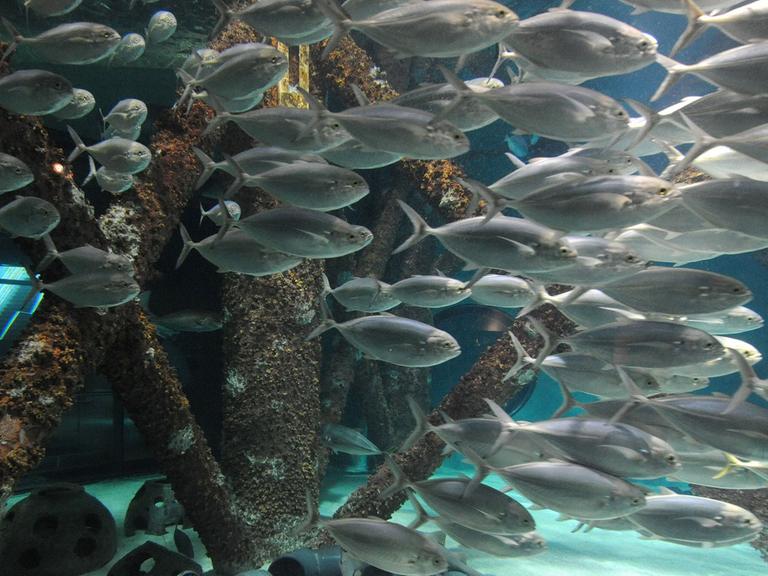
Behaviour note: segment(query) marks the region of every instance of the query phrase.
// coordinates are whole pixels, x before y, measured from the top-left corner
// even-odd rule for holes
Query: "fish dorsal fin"
[[[672,490],[671,489],[664,486],[660,486],[658,487],[659,491],[659,495],[677,495],[677,493]]]

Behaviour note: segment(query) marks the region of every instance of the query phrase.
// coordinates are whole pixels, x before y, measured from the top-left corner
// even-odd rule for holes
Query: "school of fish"
[[[219,17],[211,37],[235,20],[291,46],[326,41],[325,58],[351,30],[366,36],[396,56],[459,59],[454,69],[438,63],[445,82],[422,86],[391,101],[371,102],[357,86],[349,86],[359,105],[336,112],[299,87],[308,108],[258,107],[267,91],[288,74],[288,57],[267,43],[239,44],[222,51],[196,49],[177,72],[183,88],[176,106],[182,109],[197,99],[216,110],[206,134],[232,122],[261,145],[216,160],[194,147],[201,169],[198,190],[219,170],[232,181],[201,214],[219,227],[219,232],[196,242],[183,224],[177,269],[194,249],[220,271],[266,277],[289,270],[307,259],[338,258],[367,248],[373,232],[332,212],[354,205],[372,191],[357,170],[382,168],[405,159],[452,159],[471,150],[466,133],[502,120],[516,131],[567,143],[568,152],[524,162],[510,153],[512,172],[493,183],[467,178],[458,181],[474,198],[466,218],[431,226],[416,207],[399,202],[414,231],[393,253],[404,252],[430,235],[476,273],[468,283],[436,273],[386,283],[374,278],[354,278],[334,288],[326,277],[320,304],[322,319],[307,338],[335,329],[366,357],[406,367],[433,367],[462,354],[454,336],[431,325],[386,312],[401,305],[441,309],[470,298],[481,305],[520,309],[520,316],[551,303],[580,328],[573,334],[558,338],[532,318],[546,345],[535,359],[509,334],[518,358],[508,377],[527,367],[542,370],[558,384],[565,402],[551,420],[518,422],[489,400],[489,416],[431,424],[416,401],[408,400],[417,424],[403,450],[430,432],[477,467],[476,476],[409,480],[394,457],[385,455],[394,482],[381,498],[405,489],[419,516],[410,528],[375,518],[318,519],[312,501],[308,523],[322,525],[343,548],[351,565],[367,564],[394,574],[427,576],[453,569],[475,573],[440,542],[415,529],[428,521],[462,545],[500,557],[528,556],[546,550],[532,514],[509,495],[481,483],[488,474],[496,474],[537,507],[550,509],[588,529],[633,530],[647,538],[696,547],[728,546],[756,539],[763,525],[749,510],[716,500],[665,491],[656,495],[635,480],[665,478],[728,489],[768,488],[768,410],[748,400],[752,394],[768,400],[768,383],[754,371],[762,353],[737,335],[763,327],[761,315],[745,306],[753,298],[750,288],[736,278],[683,265],[768,248],[768,6],[766,0],[621,0],[641,10],[686,16],[688,25],[669,56],[660,53],[654,36],[606,15],[570,9],[571,2],[524,19],[496,0],[304,0],[257,2],[236,10],[221,0],[210,0]],[[86,245],[60,253],[49,235],[61,221],[57,207],[34,196],[17,196],[0,208],[0,228],[12,236],[44,240],[48,252],[37,273],[59,259],[70,275],[38,286],[80,307],[107,308],[131,302],[141,293],[130,257]],[[159,10],[141,33],[121,34],[105,24],[77,21],[28,37],[3,17],[9,43],[2,60],[29,49],[44,61],[66,65],[123,64],[141,58],[146,46],[166,41],[178,28],[174,14]],[[68,126],[74,146],[67,161],[86,155],[90,168],[83,182],[115,195],[126,193],[152,162],[152,151],[139,141],[149,110],[128,93],[103,116],[103,140],[88,145]],[[83,118],[97,107],[93,94],[46,70],[24,69],[0,77],[0,107],[12,114]],[[634,99],[621,102],[580,84],[588,80],[631,73],[656,63],[668,72],[651,101],[658,99],[683,75],[694,74],[716,88],[706,95],[691,95],[660,111]],[[689,65],[672,58],[708,27],[716,27],[740,45]],[[219,314],[186,310],[152,318],[165,333],[218,330],[224,321]],[[327,423],[320,436],[333,451],[379,456],[380,450],[356,430]],[[24,160],[0,152],[0,194],[22,192],[36,177]],[[459,74],[468,55],[497,45],[499,56],[489,78],[463,80]],[[234,200],[242,187],[259,187],[280,202],[275,209],[250,214]],[[82,0],[25,0],[24,7],[38,18],[53,18],[76,10]],[[716,377],[739,373],[742,384],[732,396],[695,394]],[[692,165],[712,179],[683,186],[674,179]],[[328,296],[359,316],[342,323],[332,319]],[[640,157],[663,152],[669,165],[658,175]],[[516,71],[507,85],[493,76],[511,65]],[[550,296],[546,284],[571,285],[570,291]],[[572,392],[590,393],[593,402],[575,401]]]

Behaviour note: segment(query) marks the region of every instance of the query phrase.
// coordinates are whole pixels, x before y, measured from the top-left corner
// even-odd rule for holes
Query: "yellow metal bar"
[[[278,99],[279,105],[288,107],[307,108],[307,104],[298,92],[291,90],[291,85],[297,85],[309,91],[310,71],[309,45],[303,45],[292,48],[278,41],[275,46],[289,59],[289,73],[277,84],[278,92]]]

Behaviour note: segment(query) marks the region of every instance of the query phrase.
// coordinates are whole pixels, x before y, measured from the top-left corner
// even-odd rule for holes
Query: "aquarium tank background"
[[[578,0],[574,2],[480,0],[0,0],[0,486],[0,576],[377,575],[752,575],[764,572],[768,549],[768,384],[762,379],[768,257],[768,4],[763,0]]]

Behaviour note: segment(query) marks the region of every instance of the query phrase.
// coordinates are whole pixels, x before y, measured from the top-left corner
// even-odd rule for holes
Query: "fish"
[[[331,289],[327,276],[323,275],[324,287],[324,296],[331,295],[348,310],[352,311],[373,312],[382,312],[398,306],[401,302],[387,289],[390,285],[375,278],[354,278],[335,288]]]
[[[631,72],[652,64],[655,60],[658,45],[653,37],[623,22],[599,13],[563,9],[544,12],[523,20],[502,42],[522,57],[540,67],[550,70],[561,70],[594,78],[598,77]]]
[[[186,259],[191,250],[196,250],[207,260],[216,266],[219,273],[232,272],[254,276],[267,276],[286,271],[300,264],[303,258],[283,253],[267,247],[259,243],[248,234],[236,228],[228,230],[220,239],[216,233],[199,242],[194,242],[184,226],[180,224],[180,232],[183,243],[182,251],[176,263],[176,268],[180,267]]]
[[[82,0],[24,0],[24,5],[27,10],[31,10],[41,16],[47,17],[64,15],[76,9],[82,2]]]
[[[478,303],[489,306],[517,308],[526,307],[537,298],[530,284],[521,278],[507,275],[488,274],[483,276],[471,286],[471,299]]]
[[[145,30],[147,44],[158,44],[167,40],[176,33],[177,25],[177,20],[173,13],[165,10],[161,10],[152,15]]]
[[[59,260],[71,274],[85,274],[95,272],[104,272],[128,275],[134,275],[135,271],[132,260],[128,256],[100,249],[88,244],[62,252],[58,251],[50,235],[45,235],[43,239],[46,247],[46,255],[35,270],[39,272],[45,270],[54,260]]]
[[[669,477],[677,481],[704,486],[727,489],[746,490],[762,489],[768,487],[768,479],[754,472],[747,467],[740,467],[740,461],[736,460],[736,466],[725,452],[711,449],[703,452],[677,453],[681,461],[681,468]],[[728,467],[728,473],[722,476],[721,472]]]
[[[497,557],[510,558],[528,557],[547,552],[547,542],[536,532],[531,532],[523,534],[505,535],[488,534],[474,530],[442,518],[437,521],[440,528],[450,537],[462,546],[490,554]]]
[[[436,236],[445,248],[472,266],[511,271],[520,271],[547,270],[569,265],[577,255],[576,251],[562,238],[562,234],[524,219],[498,216],[486,222],[484,217],[467,218],[435,228],[430,228],[414,209],[398,199],[399,204],[411,222],[414,230],[411,236],[395,249],[394,254],[404,251],[430,235]]]
[[[236,226],[267,247],[289,254],[306,258],[331,258],[343,256],[361,250],[372,241],[373,235],[367,228],[351,224],[337,217],[323,212],[293,207],[281,207],[254,214],[238,221]]]
[[[768,231],[765,225],[765,219],[768,215],[768,183],[742,178],[723,179],[689,185],[682,190],[682,201],[685,206],[702,218],[718,227],[728,229],[759,238],[768,239]]]
[[[462,100],[475,99],[497,113],[500,118],[521,131],[570,143],[581,143],[618,136],[628,128],[629,115],[621,105],[611,98],[593,90],[577,86],[571,86],[545,81],[509,85],[486,92],[474,92],[457,76],[445,67],[439,67],[445,78],[454,88],[458,94],[456,100],[446,110],[459,105]]]
[[[636,525],[641,533],[651,538],[691,545],[699,544],[703,547],[713,547],[748,541],[757,538],[764,524],[752,513],[737,505],[698,496],[671,493],[648,497],[644,508],[628,517],[631,522]]]
[[[229,156],[228,161],[232,163],[237,171],[237,177],[225,193],[225,197],[230,197],[242,187],[259,187],[281,201],[298,207],[327,212],[348,206],[367,196],[370,190],[364,178],[352,171],[325,163],[307,162],[297,162],[279,166],[256,175],[246,173],[236,160]]]
[[[137,33],[129,33],[124,35],[111,57],[110,64],[119,66],[131,63],[139,59],[144,53],[146,49],[146,41],[142,35]]]
[[[78,22],[59,25],[33,37],[23,37],[8,20],[3,18],[3,25],[13,40],[3,55],[2,60],[6,59],[19,45],[27,45],[47,61],[60,64],[81,65],[91,64],[109,57],[117,48],[121,40],[120,34],[112,28],[103,24],[88,22]]]
[[[97,170],[93,158],[89,156],[89,172],[87,176],[83,181],[82,186],[88,184],[94,177],[102,190],[115,194],[120,194],[129,190],[134,186],[134,178],[132,174],[126,174],[109,169],[103,166]]]
[[[316,2],[312,0],[288,0],[280,2],[256,3],[240,9],[233,10],[222,0],[212,0],[220,18],[211,32],[210,37],[214,37],[233,20],[239,20],[247,24],[257,31],[267,36],[273,36],[284,41],[291,38],[307,36],[324,25],[328,21]]]
[[[205,210],[202,204],[200,204],[200,224],[202,224],[203,220],[207,217],[218,226],[223,226],[227,219],[222,212],[221,203],[217,203],[208,210]],[[236,202],[229,200],[223,201],[227,212],[230,218],[235,221],[239,220],[241,216],[241,208]]]
[[[666,68],[668,74],[651,99],[652,102],[657,100],[683,75],[691,73],[721,88],[727,89],[737,93],[749,95],[760,95],[764,93],[766,61],[768,61],[768,41],[760,41],[725,50],[691,65],[681,64],[672,59],[661,54],[657,54],[657,62]]]
[[[708,271],[685,268],[675,268],[652,266],[629,277],[620,279],[601,286],[601,291],[610,297],[636,310],[643,312],[650,312],[683,316],[689,314],[711,314],[724,311],[749,302],[753,295],[747,286],[735,278]]]
[[[71,100],[68,105],[52,114],[55,118],[65,120],[82,118],[90,113],[94,108],[96,103],[94,95],[87,90],[74,87]]]
[[[325,316],[322,321],[305,339],[310,340],[331,329],[338,329],[344,338],[360,351],[374,359],[401,366],[414,368],[434,366],[448,361],[461,354],[461,349],[457,341],[448,333],[423,322],[384,313],[380,315],[364,316],[340,323],[335,322],[326,311],[325,306],[320,306]]]
[[[175,334],[181,332],[203,333],[221,330],[223,323],[223,318],[221,313],[204,310],[181,310],[159,316],[152,315],[151,320],[160,330],[163,334]]]
[[[391,456],[385,455],[386,463],[394,477],[394,483],[378,495],[383,501],[404,488],[414,492],[442,517],[471,529],[490,534],[518,534],[530,532],[535,529],[535,521],[529,512],[516,501],[502,492],[491,487],[481,484],[469,494],[465,493],[470,481],[468,477],[456,477],[440,478],[415,482],[409,480],[395,460]]]
[[[594,520],[602,520],[626,516],[643,508],[646,504],[645,493],[642,489],[622,479],[576,463],[560,461],[535,462],[502,468],[492,468],[478,459],[473,459],[473,463],[478,467],[478,474],[473,481],[477,481],[492,471],[511,484],[515,490],[536,504],[574,518]]]
[[[400,106],[414,108],[438,115],[456,98],[457,93],[449,83],[424,85],[396,97],[391,102]],[[465,99],[442,118],[464,132],[480,129],[493,123],[498,119],[498,115],[492,110],[476,100]],[[471,90],[481,92],[500,87],[484,84],[472,83],[468,80],[467,85]]]
[[[33,173],[27,164],[14,156],[0,152],[0,194],[21,189],[33,182],[35,178]]]
[[[324,445],[331,449],[334,453],[338,452],[355,455],[376,455],[381,454],[381,450],[365,436],[356,430],[337,424],[327,423],[322,426],[320,437]]]
[[[102,140],[107,140],[115,138],[119,138],[131,141],[138,141],[142,132],[142,126],[136,126],[129,131],[125,132],[117,130],[109,126],[102,132]]]
[[[70,82],[62,76],[44,70],[28,69],[14,72],[0,78],[0,106],[11,113],[42,116],[56,112],[67,106],[72,100],[73,88]]]
[[[38,286],[40,290],[47,290],[75,305],[76,308],[90,307],[99,308],[108,308],[122,305],[136,298],[140,292],[140,287],[130,274],[101,271],[95,271],[83,273],[73,274],[52,283],[39,282]]]
[[[105,167],[110,170],[124,174],[135,174],[143,171],[148,167],[152,159],[151,151],[141,143],[118,137],[106,140],[91,146],[86,146],[72,127],[67,126],[68,131],[76,146],[69,156],[67,161],[71,163],[84,152],[88,154]]]
[[[690,365],[697,365],[721,357],[726,349],[715,337],[699,329],[668,322],[640,320],[631,320],[624,322],[616,322],[579,332],[562,340],[576,351],[593,355],[609,363],[638,368],[680,368]]]
[[[491,46],[511,33],[518,23],[518,17],[513,11],[501,4],[488,0],[474,0],[469,11],[465,2],[458,0],[439,0],[407,3],[394,9],[376,14],[366,20],[352,20],[346,12],[334,2],[326,0],[318,0],[314,3],[334,26],[333,36],[324,50],[322,57],[327,57],[350,30],[357,30],[391,50],[399,57],[415,56],[440,58],[462,56]]]
[[[490,400],[486,399],[494,415],[502,424],[503,428],[496,445],[515,442],[515,436],[531,434],[546,442],[560,459],[572,461],[618,477],[646,479],[666,476],[680,467],[677,455],[672,447],[662,439],[654,436],[634,426],[608,422],[598,419],[580,418],[560,418],[522,424],[517,423],[500,407]]]
[[[407,305],[430,308],[436,308],[453,305],[466,299],[471,295],[471,289],[463,282],[443,276],[418,275],[399,281],[384,289],[401,302]]]
[[[274,147],[256,147],[245,150],[231,157],[235,164],[227,160],[216,162],[204,152],[196,147],[192,147],[193,151],[202,165],[203,170],[196,184],[196,189],[202,188],[216,170],[222,170],[234,177],[238,176],[237,164],[248,174],[259,174],[280,166],[298,161],[309,162],[326,163],[325,159],[318,155],[305,153]]]
[[[678,374],[670,374],[663,371],[650,371],[649,374],[655,379],[659,386],[659,392],[663,394],[681,394],[688,393],[703,389],[709,385],[710,381],[707,377],[686,376]]]
[[[336,120],[352,137],[371,148],[398,154],[404,157],[423,160],[452,158],[469,151],[469,141],[462,131],[449,122],[439,119],[432,113],[387,102],[369,103],[360,90],[355,87],[355,93],[360,105],[340,112],[332,113],[328,111],[311,95],[298,87],[316,117],[313,124],[328,118]]]
[[[680,192],[676,186],[668,181],[657,177],[609,175],[575,179],[536,191],[516,200],[504,199],[494,195],[491,189],[476,180],[460,179],[464,186],[485,199],[489,205],[486,219],[489,220],[505,206],[512,207],[527,218],[555,229],[578,232],[598,232],[622,228],[647,221],[672,208],[680,198]]]
[[[355,169],[371,169],[384,167],[395,163],[402,159],[402,155],[398,153],[375,149],[353,138],[333,148],[321,151],[321,154],[324,158],[333,163],[346,168]]]
[[[704,30],[710,27],[714,26],[731,38],[742,44],[768,39],[766,28],[768,24],[768,3],[764,0],[758,0],[739,5],[729,10],[723,10],[709,15],[696,3],[691,0],[686,0],[688,21],[687,28],[677,41],[670,54],[671,57],[684,48]]]
[[[0,208],[0,228],[14,237],[40,239],[57,227],[60,222],[61,217],[55,206],[49,202],[40,198],[30,196],[26,197],[17,196],[14,200]]]
[[[355,20],[364,20],[382,12],[403,6],[411,2],[413,0],[346,0],[341,6],[349,16]]]
[[[194,549],[190,537],[183,531],[176,527],[174,530],[173,538],[175,547],[179,553],[189,558],[194,559],[195,557]]]
[[[141,126],[146,121],[148,114],[148,107],[144,102],[138,99],[130,98],[119,101],[102,120],[116,130],[124,132],[129,132],[137,126]]]
[[[704,329],[714,335],[723,335],[736,334],[761,328],[764,324],[764,320],[760,314],[753,310],[743,306],[738,306],[720,313],[711,315],[690,315],[680,321],[687,325]]]

